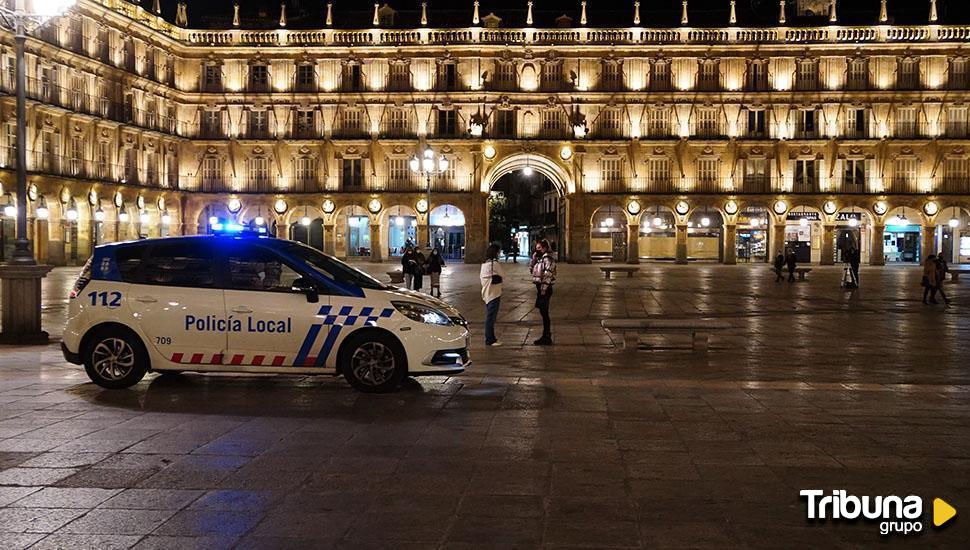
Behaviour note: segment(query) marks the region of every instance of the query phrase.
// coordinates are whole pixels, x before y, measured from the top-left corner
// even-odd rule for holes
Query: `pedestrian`
[[[423,277],[426,271],[427,267],[426,259],[420,249],[416,249],[413,256],[414,267],[413,268],[413,290],[420,291],[423,286]]]
[[[520,248],[517,240],[512,240],[510,245],[513,263],[517,263],[517,258],[520,252]]]
[[[413,288],[414,269],[416,264],[414,250],[412,246],[409,245],[405,247],[401,260],[405,281],[405,286],[408,290]]]
[[[948,264],[942,254],[936,254],[936,263],[937,267],[936,272],[936,289],[944,301],[944,304],[949,305],[950,301],[945,294],[943,284],[945,280],[947,272],[949,271]]]
[[[437,246],[430,252],[427,264],[427,270],[430,277],[431,295],[434,296],[436,289],[438,297],[441,297],[440,284],[440,277],[442,270],[446,265]]]
[[[858,287],[860,280],[859,273],[861,261],[861,253],[858,247],[853,245],[848,252],[848,260],[854,284]]]
[[[551,324],[549,313],[550,303],[556,278],[556,263],[550,252],[550,244],[544,239],[537,242],[536,249],[533,259],[530,263],[530,269],[537,293],[535,305],[539,310],[543,323],[543,332],[541,337],[534,341],[534,345],[552,345]]]
[[[786,261],[785,255],[783,253],[779,253],[776,257],[774,261],[774,269],[776,273],[776,283],[783,281],[783,276],[782,276]]]
[[[797,258],[795,253],[793,249],[789,248],[786,253],[786,262],[788,273],[788,282],[795,282],[795,272],[797,265]]]
[[[480,276],[482,287],[482,298],[486,305],[485,328],[485,345],[496,347],[503,345],[496,339],[494,328],[501,300],[504,272],[500,262],[497,262],[500,251],[500,246],[494,242],[487,248],[484,260],[480,269]]]
[[[923,304],[937,304],[936,298],[937,288],[937,272],[938,268],[936,260],[936,256],[931,254],[927,258],[923,264],[923,275],[921,284],[924,288],[923,293]]]

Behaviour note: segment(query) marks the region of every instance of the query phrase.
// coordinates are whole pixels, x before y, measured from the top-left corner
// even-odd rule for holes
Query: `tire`
[[[119,327],[110,327],[99,330],[90,337],[82,353],[85,370],[92,382],[106,389],[121,389],[130,387],[137,383],[145,376],[149,366],[149,357],[147,351],[139,338],[132,331]]]
[[[351,335],[342,347],[340,364],[342,373],[350,385],[358,391],[369,393],[383,393],[395,390],[401,383],[407,373],[406,355],[399,342],[390,335],[374,331],[368,331]]]

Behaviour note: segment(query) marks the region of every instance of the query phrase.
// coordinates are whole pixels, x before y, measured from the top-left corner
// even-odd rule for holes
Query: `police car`
[[[354,388],[368,392],[392,391],[406,376],[457,374],[469,363],[467,322],[456,309],[441,301],[416,292],[391,287],[334,258],[302,244],[286,240],[247,236],[213,235],[154,239],[97,246],[73,288],[62,348],[66,360],[83,366],[92,381],[105,388],[126,388],[140,381],[149,370],[164,373],[188,371],[343,375]]]

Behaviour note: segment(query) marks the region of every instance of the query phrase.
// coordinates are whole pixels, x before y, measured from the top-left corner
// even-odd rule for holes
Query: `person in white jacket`
[[[504,274],[502,266],[498,261],[500,250],[499,245],[493,243],[487,248],[484,261],[480,269],[480,276],[482,287],[482,297],[486,306],[485,329],[485,345],[494,347],[501,346],[495,335],[494,327],[500,304]]]

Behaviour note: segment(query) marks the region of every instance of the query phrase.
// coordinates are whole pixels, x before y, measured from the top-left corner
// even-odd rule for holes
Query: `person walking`
[[[787,266],[788,274],[788,282],[795,282],[795,272],[797,265],[797,258],[795,253],[792,248],[787,249],[785,262]]]
[[[446,265],[438,247],[434,247],[430,253],[427,264],[427,272],[429,273],[431,290],[431,295],[434,296],[437,289],[437,296],[441,298],[440,283],[440,277],[443,269]]]
[[[414,265],[413,270],[413,290],[420,291],[423,286],[423,277],[427,268],[427,262],[425,257],[421,251],[418,249],[414,251],[413,260]]]
[[[498,244],[493,243],[487,248],[484,260],[480,269],[480,276],[482,288],[482,298],[485,303],[486,312],[485,321],[485,345],[496,347],[503,345],[496,338],[494,328],[500,305],[504,272],[501,263],[497,261],[501,250]]]
[[[416,264],[415,259],[414,248],[408,244],[405,248],[401,258],[402,268],[404,274],[405,286],[408,290],[413,288],[414,270]]]
[[[786,260],[784,253],[779,253],[775,258],[773,266],[776,273],[776,283],[783,281],[783,271],[785,266]]]
[[[924,288],[923,293],[923,304],[937,304],[936,298],[937,288],[937,272],[938,268],[936,260],[936,256],[931,254],[927,258],[923,264],[923,274],[921,284]]]
[[[857,288],[860,283],[859,273],[861,261],[861,252],[858,247],[852,246],[848,253],[848,261],[852,275],[852,281]]]
[[[942,298],[945,305],[949,305],[950,301],[945,294],[943,285],[946,275],[949,271],[948,264],[942,254],[936,254],[936,289]]]
[[[517,240],[513,239],[511,242],[510,247],[513,263],[517,263],[517,258],[520,252],[520,248]]]
[[[550,252],[550,246],[547,240],[543,239],[537,243],[536,251],[530,264],[530,269],[537,293],[535,305],[539,310],[543,323],[543,332],[541,337],[534,341],[534,345],[552,345],[551,324],[549,312],[550,303],[556,278],[556,262]]]

